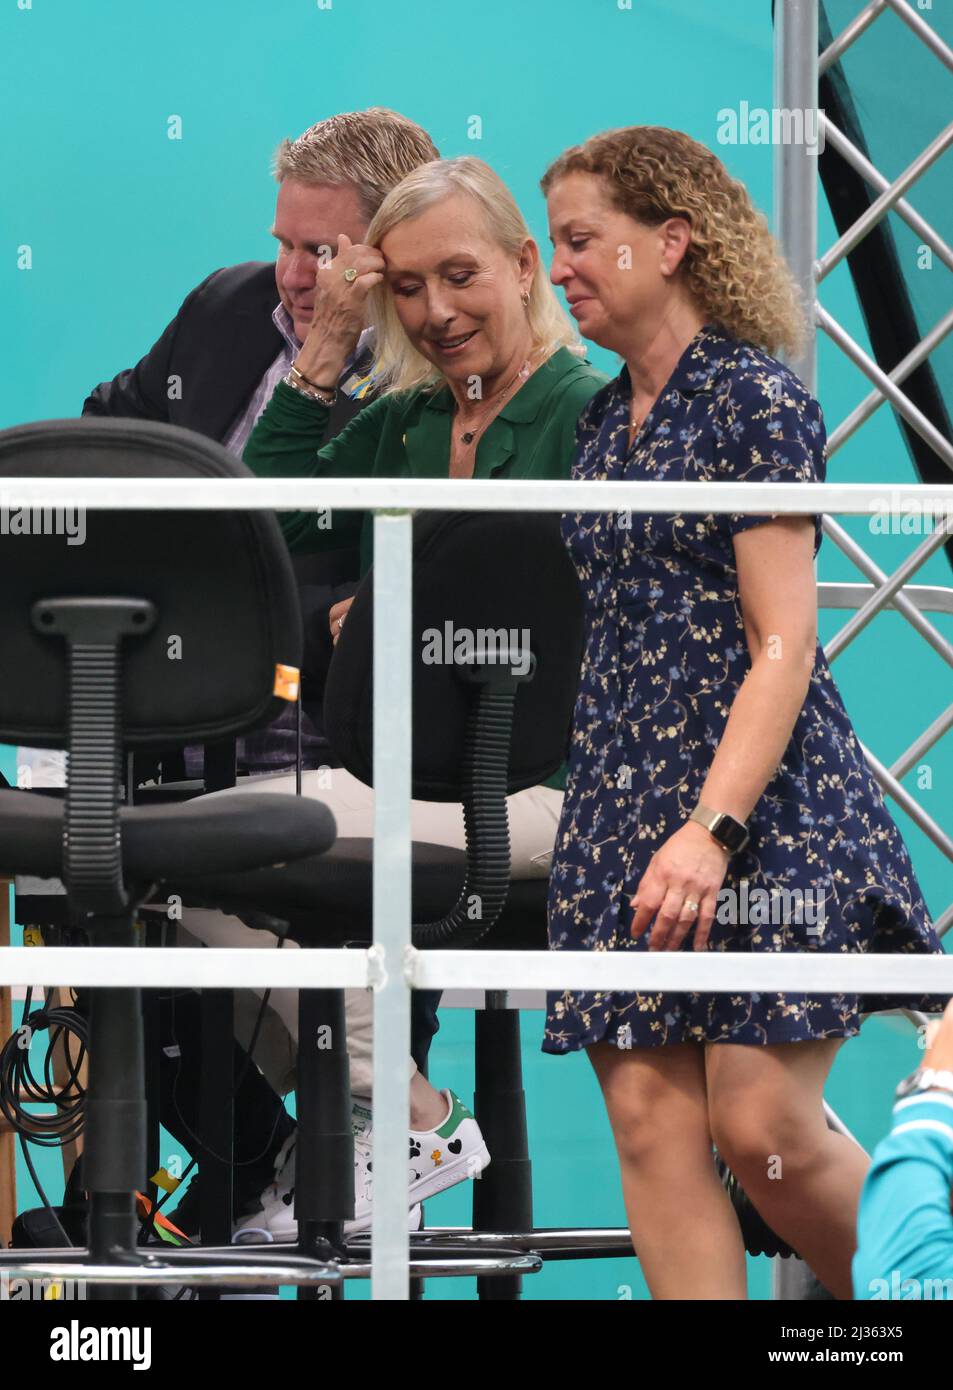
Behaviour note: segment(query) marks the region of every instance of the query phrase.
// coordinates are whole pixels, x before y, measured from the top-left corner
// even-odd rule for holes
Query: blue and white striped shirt
[[[272,319],[285,344],[261,379],[223,441],[224,447],[241,457],[254,427],[270,400],[277,384],[288,372],[295,358],[301,350],[302,342],[294,333],[293,320],[279,300],[272,315]],[[354,361],[365,351],[373,332],[369,327],[363,331],[354,351],[347,360],[342,375],[342,379]]]

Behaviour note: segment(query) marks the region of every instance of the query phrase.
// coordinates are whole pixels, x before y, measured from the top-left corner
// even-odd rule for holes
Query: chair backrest
[[[147,600],[157,611],[151,631],[122,644],[121,741],[129,748],[171,747],[227,737],[269,724],[288,704],[275,695],[277,665],[300,667],[302,646],[300,609],[291,561],[273,512],[90,511],[76,516],[53,509],[25,514],[10,508],[4,495],[4,477],[242,478],[254,475],[221,445],[191,431],[152,422],[86,418],[31,423],[0,432],[0,673],[0,742],[59,748],[67,746],[69,708],[65,642],[38,633],[30,616],[35,602],[46,599],[109,596]]]
[[[529,647],[536,664],[532,677],[519,685],[516,697],[507,786],[509,794],[545,781],[567,757],[572,711],[577,689],[583,645],[582,594],[559,529],[558,514],[495,513],[431,513],[415,516],[413,550],[413,699],[412,784],[415,798],[442,801],[463,800],[463,749],[474,690],[467,680],[466,651],[485,642]],[[373,616],[373,571],[369,572],[355,597],[331,663],[325,694],[324,725],[333,750],[352,774],[372,786]]]

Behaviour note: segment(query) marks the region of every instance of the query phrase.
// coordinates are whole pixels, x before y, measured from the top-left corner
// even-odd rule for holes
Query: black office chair
[[[285,703],[280,695],[301,659],[301,622],[288,552],[273,514],[246,512],[90,511],[82,544],[69,545],[53,510],[37,511],[0,538],[0,587],[5,599],[0,634],[0,742],[69,749],[68,780],[64,799],[18,790],[0,790],[0,863],[7,872],[60,878],[66,886],[70,940],[98,945],[137,946],[134,913],[158,881],[208,870],[227,873],[319,855],[333,843],[335,828],[330,811],[317,801],[254,796],[207,803],[121,807],[123,753],[225,739],[270,723]],[[146,1163],[140,990],[115,988],[90,991],[90,1079],[86,1107],[84,1182],[90,1194],[89,1250],[47,1252],[62,1272],[92,1281],[97,1296],[135,1296],[135,1285],[168,1279],[171,1260],[189,1269],[189,1279],[247,1274],[247,1256],[225,1252],[210,1271],[200,1252],[136,1252],[135,1192],[146,1185]],[[223,448],[188,430],[142,422],[82,419],[28,424],[0,432],[0,477],[220,478],[253,476]],[[283,1276],[334,1285],[340,1278],[332,1263],[283,1260]],[[35,1267],[43,1252],[0,1254],[0,1267]]]
[[[422,843],[412,844],[412,940],[419,947],[546,949],[547,879],[511,880],[505,796],[543,781],[565,759],[583,643],[582,598],[553,514],[428,514],[414,518],[412,796],[465,805],[466,851]],[[518,1257],[595,1258],[633,1253],[628,1230],[534,1229],[518,1011],[508,1007],[505,993],[490,992],[475,1024],[475,1112],[491,1154],[491,1164],[474,1186],[472,1233],[445,1228],[411,1235],[411,1272],[425,1278],[432,1261],[445,1273],[477,1275],[481,1300],[518,1298],[522,1274],[535,1268]],[[219,874],[165,885],[192,906],[218,906],[253,923],[255,912],[266,911],[287,922],[290,937],[304,947],[367,946],[371,942],[372,840],[340,838],[326,855],[287,866],[229,877]],[[329,995],[316,1014],[313,991],[300,993],[298,1105],[313,1115],[312,1089],[322,1090],[330,1132],[301,1132],[296,1150],[295,1215],[318,1228],[340,1248],[340,1224],[351,1212],[352,1175],[343,1171],[329,1136],[346,1121],[349,1097],[346,1057],[303,1046],[336,1006]],[[330,665],[323,722],[336,755],[351,774],[373,786],[373,574],[356,595]],[[445,663],[424,660],[425,633],[445,634],[497,632],[496,662],[478,650]],[[722,1169],[752,1252],[784,1253],[727,1170]],[[367,1236],[346,1245],[345,1277],[366,1274]],[[467,914],[475,894],[483,906],[478,920]]]
[[[414,632],[412,790],[415,798],[464,803],[467,851],[426,844],[413,845],[412,901],[414,942],[419,945],[468,946],[485,937],[499,917],[511,889],[506,795],[542,782],[565,758],[582,648],[582,598],[554,516],[503,514],[418,515],[414,523]],[[290,936],[304,946],[370,945],[372,840],[339,839],[326,860],[311,858],[280,870],[176,880],[163,886],[191,906],[217,906],[249,920],[262,910],[287,922]],[[298,1226],[340,1242],[340,1224],[353,1212],[353,1173],[344,1171],[331,1139],[350,1113],[346,1057],[298,1043],[298,1110],[310,1089],[325,1096],[327,1131],[307,1133],[299,1123],[295,1209]],[[372,786],[373,578],[370,574],[357,594],[330,667],[323,721],[334,753],[351,773]],[[518,1014],[496,1019],[516,1041],[515,1055],[481,1026],[478,1038],[479,1119],[488,1126],[494,1162],[478,1186],[481,1195],[495,1190],[508,1201],[507,1217],[497,1228],[520,1229],[511,1195],[517,1165],[528,1175],[522,1092],[519,1083]],[[501,1274],[533,1270],[535,1257],[487,1248],[477,1254],[450,1235],[440,1246],[421,1246],[421,1274],[428,1258],[463,1273],[486,1273],[486,1283],[501,1289]],[[316,1022],[344,1025],[340,991],[300,993],[299,1040],[318,1037]],[[472,633],[477,642],[470,654],[449,651],[445,661],[428,661],[420,637],[429,630],[444,635],[449,622],[457,633]],[[523,913],[545,945],[545,878],[527,886]],[[491,1041],[501,1074],[488,1117],[487,1054]],[[499,636],[494,648],[479,650],[480,633]],[[521,1201],[523,1230],[532,1224],[526,1201]],[[476,896],[482,905],[479,920],[468,909]],[[361,1241],[352,1255],[360,1265]]]

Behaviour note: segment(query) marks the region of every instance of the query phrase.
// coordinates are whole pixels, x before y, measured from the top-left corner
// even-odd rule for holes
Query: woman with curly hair
[[[867,765],[818,642],[814,561],[822,528],[813,516],[594,513],[563,516],[563,530],[585,593],[587,639],[573,724],[569,775],[550,879],[549,930],[552,949],[943,954],[905,847]],[[558,157],[543,179],[555,252],[551,271],[584,335],[625,359],[619,375],[590,399],[579,419],[573,477],[586,480],[823,481],[825,433],[820,407],[799,379],[769,353],[796,350],[804,335],[797,289],[761,215],[711,151],[676,130],[635,126],[598,135]],[[801,1255],[835,1296],[849,1299],[858,1199],[869,1160],[859,1146],[826,1126],[822,1091],[837,1049],[859,1030],[861,1013],[902,1007],[938,1011],[943,997],[711,993],[564,992],[550,994],[543,1050],[561,1054],[585,1048],[601,1084],[617,1146],[632,1238],[653,1298],[745,1298],[745,1252],[739,1225],[713,1161],[713,1143],[767,1223]]]

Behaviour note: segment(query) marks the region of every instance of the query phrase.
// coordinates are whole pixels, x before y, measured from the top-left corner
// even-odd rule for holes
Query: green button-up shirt
[[[331,409],[293,390],[281,381],[251,434],[243,455],[246,465],[260,477],[342,477],[353,478],[448,477],[454,402],[449,386],[386,394],[364,408],[333,440],[323,444]],[[609,378],[567,348],[560,348],[535,372],[489,424],[478,443],[473,474],[474,478],[569,479],[574,455],[576,419],[585,404]],[[361,576],[370,568],[373,556],[373,529],[371,513],[350,511],[334,514],[309,512],[281,513],[281,526],[292,553],[339,550],[359,542]],[[564,768],[545,785],[565,786]]]

